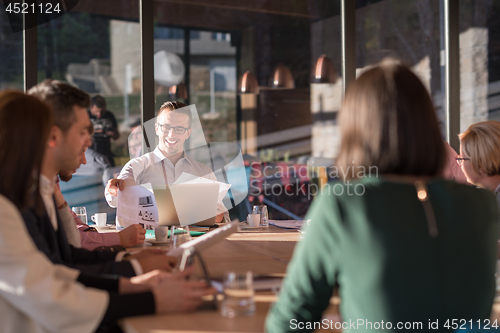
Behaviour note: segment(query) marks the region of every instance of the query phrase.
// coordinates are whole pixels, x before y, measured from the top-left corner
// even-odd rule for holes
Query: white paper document
[[[118,191],[117,210],[116,214],[117,220],[117,228],[122,229],[134,224],[144,224],[146,229],[151,229],[158,225],[158,212],[156,207],[156,203],[151,184],[147,183],[139,186],[133,186],[127,187],[123,190]]]
[[[198,184],[215,183],[219,184],[219,190],[218,201],[220,204],[231,186],[230,184],[226,184],[226,183],[213,180],[197,176],[185,172],[184,171],[174,183],[175,184]]]

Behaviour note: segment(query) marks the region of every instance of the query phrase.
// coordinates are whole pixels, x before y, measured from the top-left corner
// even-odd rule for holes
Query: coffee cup
[[[260,223],[261,214],[248,214],[247,218],[247,222],[250,228],[251,227],[259,227]]]
[[[155,227],[155,237],[156,241],[161,242],[167,242],[168,240],[168,226],[157,226],[159,227]]]
[[[92,216],[91,215],[91,220],[95,223],[97,227],[102,227],[106,226],[107,220],[107,214],[105,213],[97,213]]]

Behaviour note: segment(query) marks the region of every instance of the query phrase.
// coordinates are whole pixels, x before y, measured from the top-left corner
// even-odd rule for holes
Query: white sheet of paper
[[[150,225],[153,227],[158,224],[158,215],[155,198],[153,192],[150,182],[139,186],[133,186],[127,187],[122,191],[118,191],[117,210],[116,216],[117,218],[117,228],[125,228],[133,224],[140,224]]]
[[[220,204],[231,186],[232,185],[228,184],[197,176],[185,172],[184,171],[174,183],[175,184],[182,184],[180,183],[189,184],[196,184],[211,183],[215,183],[219,184],[219,190],[218,201]]]

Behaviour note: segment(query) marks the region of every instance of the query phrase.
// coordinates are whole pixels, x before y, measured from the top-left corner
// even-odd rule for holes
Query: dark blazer
[[[32,209],[25,209],[21,213],[29,233],[39,250],[45,254],[55,264],[62,264],[79,270],[85,273],[92,274],[110,274],[128,277],[135,276],[135,272],[130,262],[126,261],[118,262],[114,262],[117,253],[106,250],[101,251],[97,250],[91,251],[84,249],[74,247],[68,243],[59,215],[57,215],[58,223],[58,228],[57,233],[54,229],[47,213],[39,215]]]

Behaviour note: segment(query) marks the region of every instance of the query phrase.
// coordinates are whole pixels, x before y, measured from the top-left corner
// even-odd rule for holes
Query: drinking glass
[[[83,223],[87,224],[87,216],[86,207],[72,207],[72,211],[81,219]],[[96,224],[94,223],[93,223],[91,224]]]
[[[263,227],[268,227],[269,225],[268,210],[266,205],[254,205],[253,208],[252,213],[255,214],[259,214],[261,215],[260,222],[260,226]]]
[[[248,271],[245,273],[230,272],[226,274],[223,283],[223,300],[221,304],[221,315],[226,317],[233,318],[237,316],[248,316],[254,314],[256,308],[254,299],[253,276],[252,271]]]
[[[190,235],[189,228],[189,226],[184,227],[176,226],[171,226],[171,234],[170,232],[171,244],[172,248],[176,248],[180,246],[180,245],[189,241],[192,239]]]

